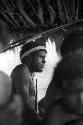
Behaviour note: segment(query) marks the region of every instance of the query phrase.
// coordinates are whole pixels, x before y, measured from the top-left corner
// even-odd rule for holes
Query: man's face
[[[78,79],[71,80],[67,80],[63,82],[63,101],[66,106],[69,110],[70,111],[75,113],[79,115],[83,115],[83,78],[76,78]]]
[[[40,51],[36,51],[38,52],[34,54],[34,68],[35,72],[42,72],[45,64],[46,63],[45,59],[46,55],[46,52],[43,50],[38,50]]]

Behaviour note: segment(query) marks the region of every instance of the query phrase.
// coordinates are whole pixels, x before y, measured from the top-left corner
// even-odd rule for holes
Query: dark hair
[[[81,48],[83,49],[83,27],[78,27],[76,28],[71,29],[73,30],[69,30],[63,41],[62,45],[60,47],[61,55],[63,56],[69,52],[71,52],[77,50]]]
[[[64,56],[63,58],[58,64],[54,71],[54,74],[51,82],[56,85],[56,87],[62,88],[64,86],[62,85],[64,80],[70,80],[76,78],[83,78],[83,51],[76,51],[78,52],[73,52],[72,54],[72,52]]]

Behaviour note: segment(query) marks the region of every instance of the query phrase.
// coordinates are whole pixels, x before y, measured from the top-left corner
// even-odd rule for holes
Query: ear
[[[30,55],[28,55],[25,59],[25,63],[28,64],[26,63],[30,64],[33,60],[33,57],[31,53]]]

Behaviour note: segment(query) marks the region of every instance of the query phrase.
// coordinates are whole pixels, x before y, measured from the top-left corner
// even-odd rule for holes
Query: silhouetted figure
[[[60,50],[62,58],[64,57],[64,55],[68,54],[70,52],[74,52],[79,50],[79,51],[83,49],[83,27],[79,26],[81,27],[77,27],[69,31],[68,32],[63,41],[63,42],[60,47]],[[51,105],[52,101],[58,99],[56,98],[61,98],[62,92],[61,94],[61,90],[56,87],[56,84],[58,83],[53,82],[55,83],[51,82],[48,87],[46,92],[45,101],[45,107],[46,109],[49,105],[50,103]]]
[[[55,69],[52,81],[54,83],[56,83],[56,87],[61,90],[62,96],[56,100],[53,101],[48,107],[46,111],[45,118],[45,125],[65,125],[63,124],[72,120],[76,120],[81,119],[83,118],[83,53],[82,49],[80,52],[79,50],[76,52],[71,52],[63,57],[61,61],[60,61]]]

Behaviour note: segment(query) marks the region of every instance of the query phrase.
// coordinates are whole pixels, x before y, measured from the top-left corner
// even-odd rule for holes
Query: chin
[[[36,72],[41,72],[39,73],[43,72],[43,69],[37,69]]]
[[[39,73],[43,71],[37,69],[35,70],[34,71],[34,72]]]
[[[39,73],[43,72],[43,68],[35,67],[33,67],[33,71],[35,72],[39,72]]]

